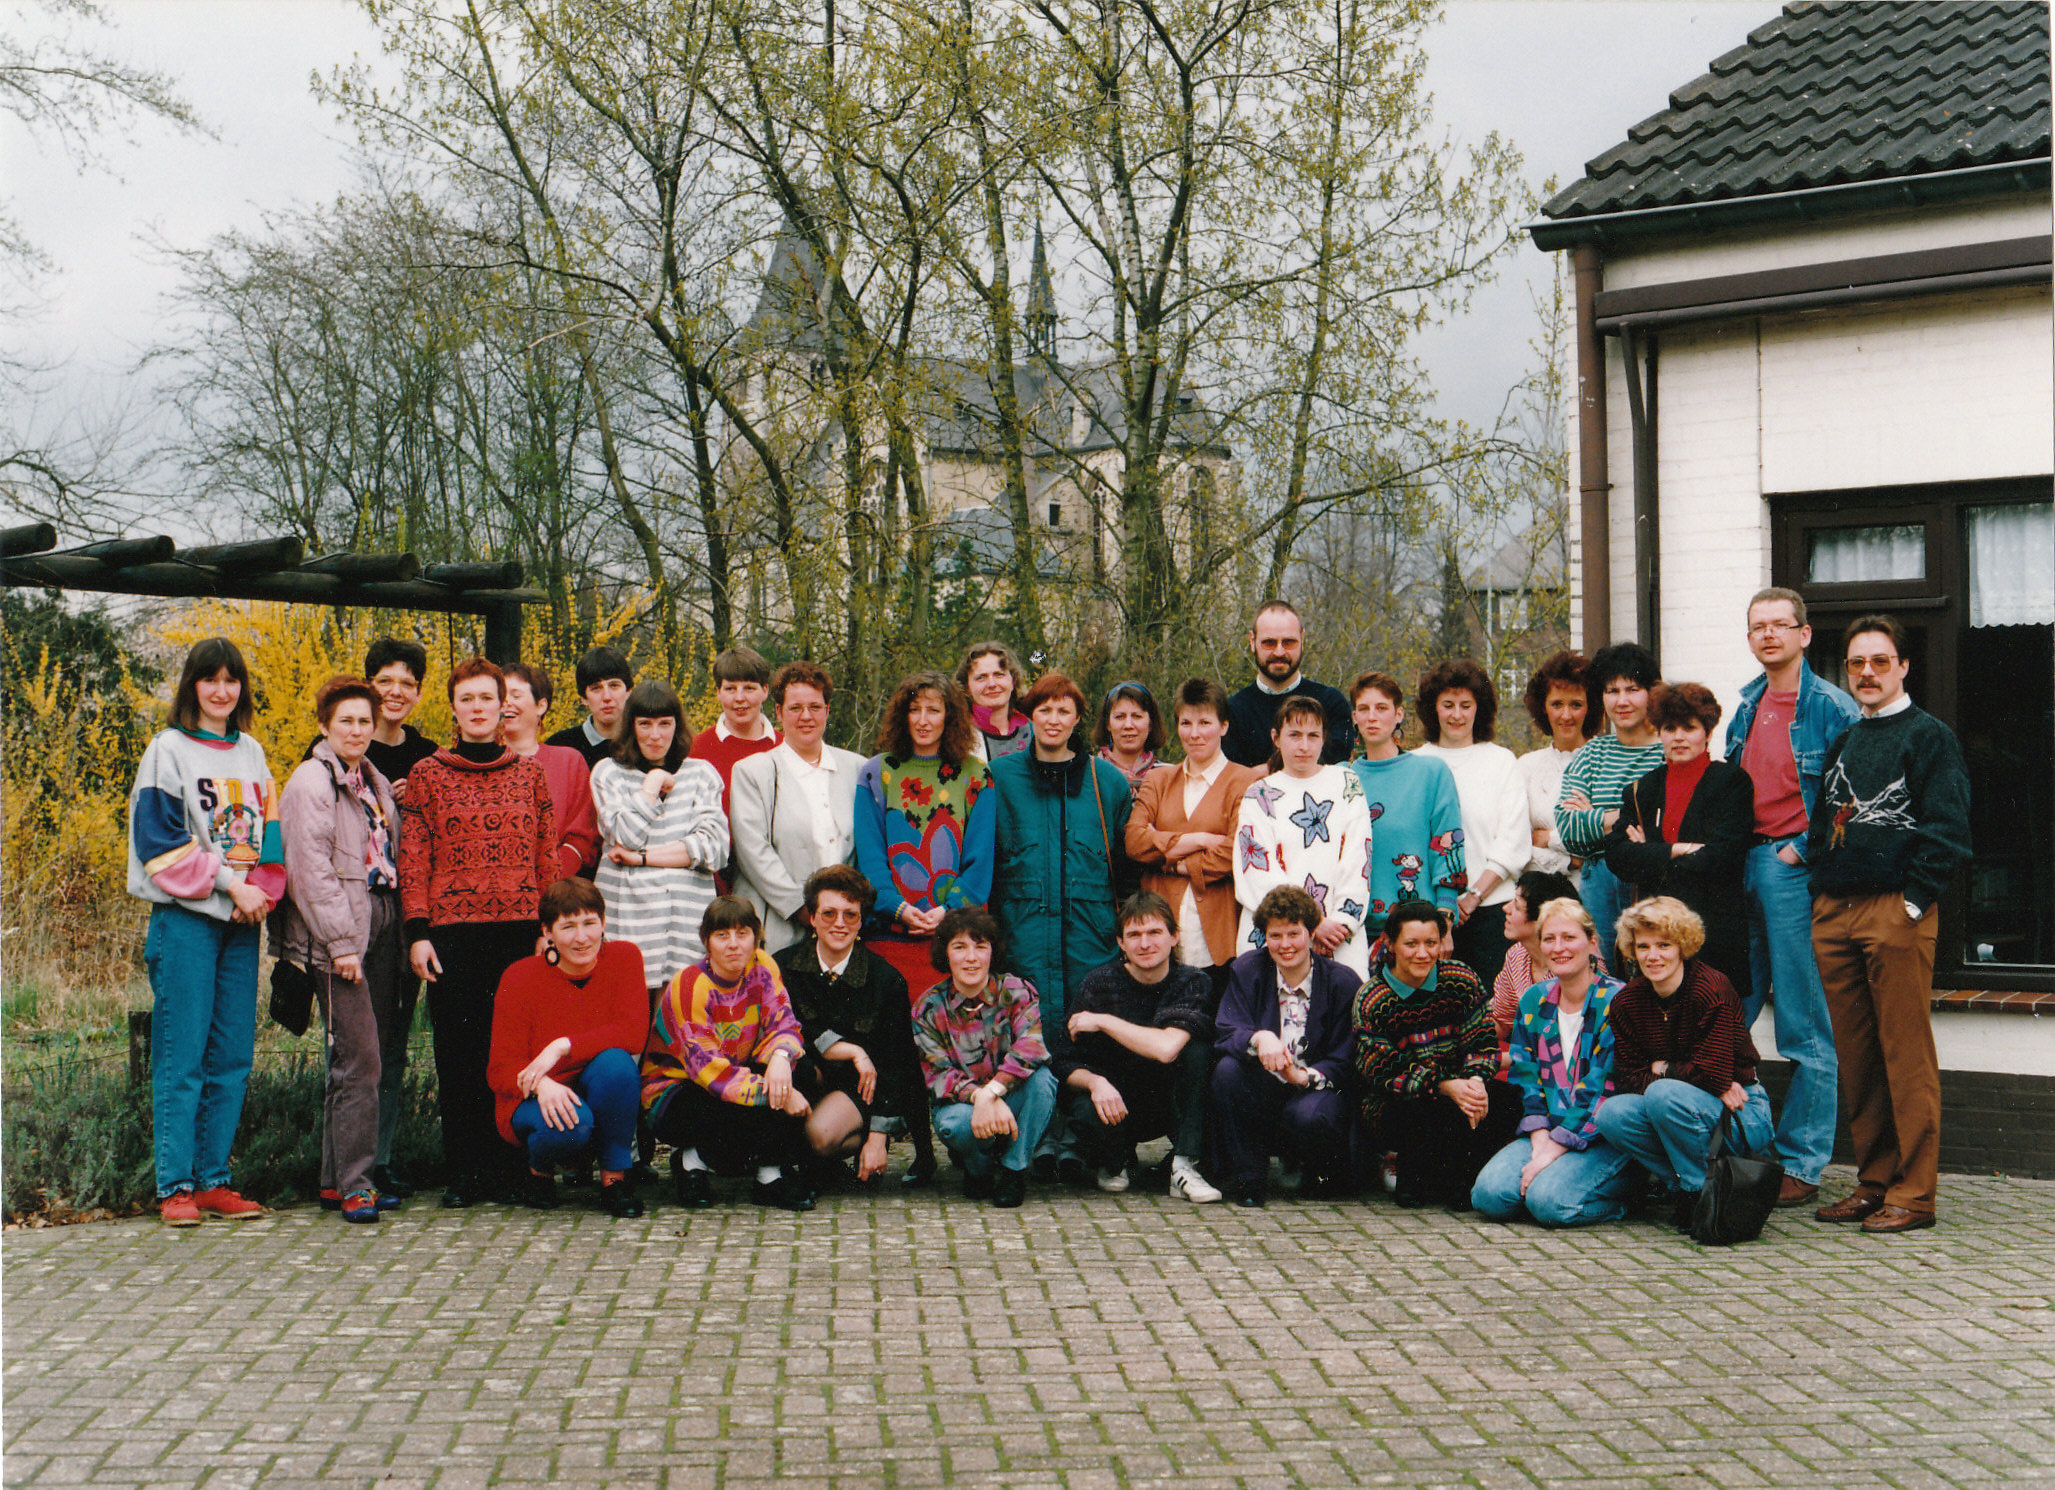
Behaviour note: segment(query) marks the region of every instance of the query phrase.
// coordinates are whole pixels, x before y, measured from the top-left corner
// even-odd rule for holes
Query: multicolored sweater
[[[1593,805],[1587,809],[1568,809],[1558,804],[1555,815],[1560,836],[1569,853],[1589,860],[1602,854],[1606,832],[1604,814],[1619,807],[1628,785],[1662,764],[1666,756],[1659,740],[1643,747],[1628,747],[1608,732],[1591,739],[1576,752],[1563,773],[1562,794],[1581,790]]]
[[[244,733],[225,737],[175,728],[162,731],[148,746],[139,765],[129,804],[127,887],[130,894],[154,904],[174,904],[224,922],[233,920],[234,904],[228,888],[240,878],[264,892],[275,908],[286,889],[279,821],[280,792],[272,778],[262,745]]]
[[[1376,921],[1403,899],[1424,898],[1451,912],[1468,883],[1461,801],[1453,773],[1443,762],[1415,751],[1376,761],[1361,758],[1350,763],[1362,787],[1376,840],[1375,851],[1369,858],[1369,908],[1365,920]]]
[[[857,866],[877,889],[876,915],[881,926],[890,926],[902,904],[921,909],[984,905],[990,897],[994,870],[997,802],[990,792],[990,775],[985,763],[970,757],[955,766],[941,758],[880,755],[867,760],[859,773],[853,823]]]
[[[1487,1079],[1497,1075],[1498,1049],[1486,991],[1474,971],[1459,961],[1444,959],[1418,989],[1407,988],[1383,972],[1363,984],[1354,1000],[1355,1059],[1363,1116],[1374,1122],[1392,1101],[1433,1095],[1442,1081],[1472,1077]]]
[[[1242,800],[1236,833],[1234,883],[1241,910],[1238,943],[1245,951],[1261,948],[1264,940],[1254,924],[1253,911],[1270,890],[1287,885],[1308,891],[1326,915],[1355,928],[1335,957],[1360,979],[1368,975],[1369,937],[1363,926],[1366,913],[1372,831],[1367,802],[1358,776],[1346,765],[1328,765],[1304,780],[1277,771],[1251,786]]]
[[[447,746],[412,769],[401,811],[400,877],[407,942],[423,940],[432,925],[487,924],[534,920],[542,891],[559,876],[558,843],[548,782],[542,767],[505,749],[489,760],[473,760]]]
[[[769,955],[761,950],[734,985],[719,982],[704,959],[677,973],[659,997],[642,1068],[642,1102],[654,1122],[659,1117],[675,1089],[684,1081],[697,1084],[722,1101],[755,1106],[768,1105],[767,1087],[760,1070],[775,1053],[784,1052],[796,1067],[806,1053],[801,1027],[791,1008],[778,967]]]
[[[1523,1134],[1545,1129],[1562,1147],[1582,1151],[1597,1137],[1596,1111],[1613,1089],[1614,1034],[1608,1017],[1612,998],[1623,984],[1611,977],[1592,981],[1586,996],[1583,1023],[1575,1052],[1563,1050],[1559,1022],[1559,983],[1555,978],[1534,985],[1522,996],[1511,1039],[1509,1080],[1521,1091],[1525,1112],[1517,1131]]]
[[[913,1008],[913,1036],[930,1096],[937,1103],[970,1102],[978,1087],[1000,1076],[1018,1085],[1049,1061],[1049,1053],[1042,1030],[1038,998],[1033,986],[1013,975],[991,977],[982,998],[960,996],[950,978],[929,987]]]

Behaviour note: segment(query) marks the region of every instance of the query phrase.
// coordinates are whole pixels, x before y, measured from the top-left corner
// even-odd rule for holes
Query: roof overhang
[[[1806,223],[1904,208],[1961,203],[1986,198],[2049,192],[2050,158],[2041,158],[1711,201],[1629,211],[1540,220],[1524,227],[1543,251],[1557,251],[1589,243],[1604,247],[1780,224]]]

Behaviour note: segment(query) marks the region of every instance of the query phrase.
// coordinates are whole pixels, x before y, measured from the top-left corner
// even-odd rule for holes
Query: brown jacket
[[[342,783],[343,769],[332,748],[323,739],[293,773],[282,793],[280,810],[287,878],[281,936],[274,938],[274,950],[283,960],[318,970],[326,969],[334,958],[366,953],[371,917],[371,902],[366,869],[370,830],[363,807]],[[366,759],[361,766],[387,819],[390,852],[396,860],[400,817],[388,783]]]
[[[1241,801],[1248,788],[1268,774],[1263,768],[1240,766],[1228,760],[1194,814],[1188,817],[1184,809],[1184,777],[1182,764],[1159,765],[1150,770],[1139,784],[1125,834],[1127,855],[1143,868],[1142,889],[1162,895],[1175,909],[1181,904],[1184,892],[1196,882],[1167,866],[1165,850],[1174,838],[1185,832],[1217,833],[1228,839],[1227,845],[1198,855],[1197,908],[1208,948],[1216,966],[1227,963],[1235,957],[1239,910],[1233,886],[1233,843]]]

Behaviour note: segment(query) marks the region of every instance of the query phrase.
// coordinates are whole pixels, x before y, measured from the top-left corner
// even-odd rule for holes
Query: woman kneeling
[[[1519,1135],[1487,1163],[1471,1192],[1475,1208],[1489,1219],[1509,1221],[1525,1215],[1547,1227],[1577,1226],[1619,1218],[1633,1185],[1633,1161],[1600,1137],[1595,1116],[1612,1089],[1613,1041],[1608,1009],[1620,981],[1591,972],[1596,926],[1578,901],[1558,898],[1541,907],[1541,951],[1552,976],[1530,987],[1521,999],[1511,1041],[1510,1076],[1524,1103]]]
[[[1618,946],[1639,971],[1612,1000],[1615,1092],[1598,1111],[1599,1133],[1677,1191],[1674,1221],[1687,1231],[1705,1175],[1705,1159],[1711,1133],[1729,1111],[1735,1115],[1740,1141],[1730,1146],[1744,1154],[1768,1153],[1775,1133],[1769,1098],[1756,1079],[1757,1054],[1744,1021],[1740,996],[1724,975],[1699,956],[1707,937],[1701,917],[1674,897],[1641,900],[1621,915]]]
[[[753,904],[738,896],[721,896],[711,903],[699,922],[705,957],[677,973],[659,999],[644,1061],[643,1098],[657,1138],[674,1146],[671,1164],[679,1204],[691,1209],[712,1205],[710,1172],[739,1173],[755,1165],[754,1202],[794,1211],[812,1210],[816,1199],[797,1168],[806,1150],[805,1125],[811,1106],[792,1081],[795,1065],[805,1051],[777,964],[761,949],[761,923]]]
[[[645,1039],[646,997],[643,958],[633,942],[607,940],[603,898],[592,881],[568,877],[555,881],[542,895],[539,913],[547,949],[514,964],[502,977],[495,997],[488,1073],[501,1135],[526,1153],[528,1167],[527,1203],[544,1210],[556,1207],[555,1166],[594,1152],[601,1172],[601,1206],[615,1218],[638,1218],[643,1212],[626,1175],[633,1160],[639,1079],[637,1055]]]

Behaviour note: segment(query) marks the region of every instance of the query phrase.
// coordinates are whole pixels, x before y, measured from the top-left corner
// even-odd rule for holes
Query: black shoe
[[[962,1193],[967,1200],[982,1201],[990,1199],[994,1193],[996,1181],[994,1174],[989,1171],[981,1174],[965,1170],[962,1182]]]
[[[917,1159],[902,1176],[899,1183],[903,1189],[925,1188],[934,1184],[936,1179],[937,1166],[931,1157],[925,1161]]]
[[[483,1198],[482,1189],[477,1177],[467,1174],[460,1174],[449,1177],[441,1201],[441,1208],[446,1209],[463,1209],[478,1204]]]
[[[403,1201],[415,1194],[415,1187],[398,1178],[389,1166],[380,1165],[373,1168],[372,1177],[373,1188],[382,1196],[390,1196]]]
[[[997,1173],[992,1194],[992,1203],[995,1208],[1008,1209],[1019,1208],[1025,1200],[1027,1175],[1023,1171],[1003,1168]]]
[[[658,1178],[657,1174],[647,1163],[636,1163],[626,1173],[626,1179],[632,1184],[638,1187],[647,1184],[654,1184]]]
[[[1233,1203],[1239,1208],[1263,1208],[1266,1204],[1266,1196],[1264,1188],[1259,1185],[1243,1185],[1235,1188],[1232,1195]]]
[[[546,1211],[558,1209],[560,1202],[556,1180],[553,1175],[539,1175],[531,1173],[527,1178],[520,1201],[529,1208]]]
[[[1425,1189],[1406,1185],[1402,1183],[1394,1193],[1395,1202],[1399,1207],[1407,1209],[1422,1209],[1429,1205],[1429,1197]]]
[[[1052,1153],[1036,1155],[1032,1162],[1032,1174],[1038,1183],[1053,1183],[1058,1177],[1058,1158]]]
[[[1057,1166],[1057,1176],[1060,1183],[1071,1188],[1088,1188],[1094,1183],[1093,1175],[1080,1157],[1070,1155],[1060,1157]]]
[[[713,1199],[710,1172],[702,1168],[688,1169],[682,1164],[682,1154],[674,1151],[671,1162],[676,1200],[678,1205],[687,1209],[705,1209],[712,1207]]]
[[[757,1181],[752,1188],[752,1200],[756,1205],[773,1207],[797,1213],[815,1209],[815,1200],[805,1183],[789,1173],[781,1173],[777,1180],[769,1182]]]
[[[1690,1233],[1700,1193],[1685,1191],[1677,1195],[1672,1214],[1672,1224],[1679,1232]]]
[[[599,1199],[601,1208],[610,1216],[616,1219],[635,1219],[644,1216],[644,1207],[635,1194],[632,1182],[624,1180],[602,1183]]]

